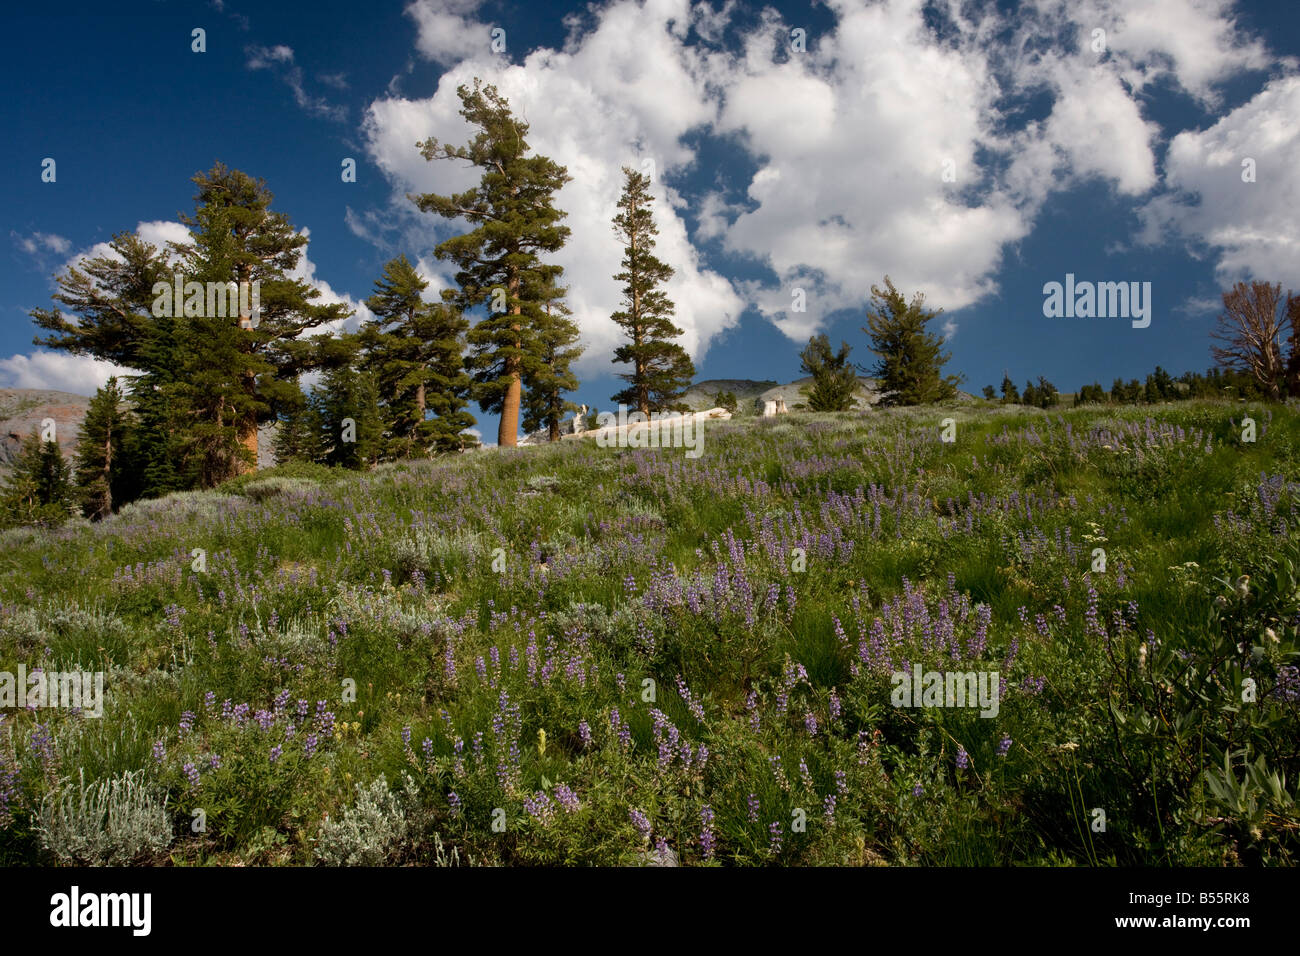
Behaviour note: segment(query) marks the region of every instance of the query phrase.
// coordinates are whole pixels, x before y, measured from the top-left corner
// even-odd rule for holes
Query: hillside
[[[1192,401],[1178,406],[1065,410],[924,408],[710,423],[698,461],[675,449],[601,449],[593,442],[477,452],[351,474],[303,465],[240,478],[216,490],[139,503],[96,525],[5,532],[0,550],[0,659],[48,669],[103,672],[102,720],[58,709],[5,711],[0,770],[13,783],[0,806],[0,863],[105,862],[107,849],[140,862],[201,864],[414,863],[562,864],[897,865],[1227,865],[1295,861],[1295,809],[1261,783],[1243,783],[1263,812],[1239,829],[1235,799],[1201,783],[1225,772],[1214,748],[1258,757],[1262,774],[1300,775],[1300,724],[1295,621],[1299,618],[1300,412],[1257,408],[1258,440],[1242,443],[1237,405]],[[50,816],[46,799],[132,774],[154,829],[89,840]],[[955,443],[939,441],[939,418],[956,419]],[[931,691],[957,674],[960,699]],[[1085,841],[1097,807],[1111,824]],[[1251,706],[1241,705],[1243,667],[1253,680]]]
[[[23,439],[33,431],[40,431],[42,420],[51,418],[55,421],[57,439],[65,459],[70,459],[74,453],[81,423],[91,400],[87,397],[57,390],[11,389],[0,389],[0,473],[8,469],[19,452]]]

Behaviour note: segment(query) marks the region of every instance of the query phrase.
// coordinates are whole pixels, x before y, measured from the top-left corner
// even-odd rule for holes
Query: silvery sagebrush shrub
[[[326,821],[321,828],[314,852],[317,859],[328,866],[378,866],[393,862],[419,837],[423,815],[416,783],[409,775],[405,775],[401,791],[394,792],[382,774],[368,786],[356,784],[357,798],[355,805],[347,808],[339,819]],[[440,866],[444,857],[440,840],[437,845]]]
[[[172,843],[173,831],[166,809],[167,799],[157,788],[145,783],[143,771],[132,771],[87,785],[82,771],[76,786],[68,786],[44,796],[39,813],[38,830],[43,847],[63,863],[76,865],[115,866],[128,865],[146,856],[166,849]]]
[[[273,476],[251,482],[244,486],[241,493],[246,497],[259,502],[276,496],[289,495],[303,495],[320,488],[319,483],[310,479],[284,476]]]

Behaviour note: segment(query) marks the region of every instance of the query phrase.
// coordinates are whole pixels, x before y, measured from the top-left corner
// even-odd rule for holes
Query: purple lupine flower
[[[848,791],[846,772],[842,770],[835,770],[834,774],[836,791],[842,796],[847,795]]]
[[[161,764],[166,758],[166,748],[163,740],[156,740],[151,751],[156,763]]]
[[[769,763],[773,771],[774,777],[783,791],[789,792],[790,787],[782,766],[780,755],[774,755],[769,758]]]
[[[823,803],[823,813],[826,823],[833,826],[836,807],[836,796],[833,794],[827,794]]]
[[[580,802],[575,792],[566,783],[559,783],[555,789],[555,797],[560,806],[568,813],[572,813],[578,810],[580,806]]]
[[[208,760],[209,768],[212,770],[220,769],[222,760],[220,755],[214,753],[209,756]]]
[[[215,692],[209,691],[204,694],[204,707],[205,711],[211,711],[215,704]]]
[[[957,749],[956,762],[957,769],[962,770],[969,768],[969,756],[967,752],[960,744]]]
[[[578,730],[580,739],[584,748],[590,747],[592,742],[592,737],[590,728],[587,722],[584,720],[579,722]]]
[[[461,810],[461,799],[455,791],[450,791],[448,795],[448,801],[450,808],[451,817],[459,817]]]
[[[297,702],[297,716],[301,719],[306,719],[309,713],[310,705],[308,701],[304,699],[299,699]]]
[[[178,725],[181,738],[192,729],[195,718],[194,712],[184,711],[182,714]]]
[[[924,787],[919,783],[914,786],[912,792],[914,797],[921,797],[924,793]]]
[[[192,762],[186,762],[183,766],[182,770],[188,781],[192,787],[198,787],[200,780],[199,771]]]
[[[775,821],[769,824],[769,851],[774,855],[779,854],[782,848],[783,840],[783,826],[779,821]]]
[[[282,753],[282,748],[280,745],[276,745],[271,749],[269,757],[271,763],[275,763],[278,760]]]
[[[760,728],[760,718],[758,707],[757,692],[752,690],[748,694],[746,700],[746,708],[750,715],[749,720],[750,729],[757,733]]]
[[[254,718],[259,727],[264,731],[270,728],[274,720],[274,715],[268,711],[259,709],[255,713]]]
[[[543,791],[538,790],[532,797],[524,797],[523,808],[526,813],[544,826],[549,824],[554,816],[554,805],[549,796]]]
[[[835,688],[831,688],[829,696],[829,717],[832,722],[840,717],[841,710],[841,702],[836,692]]]
[[[713,832],[714,813],[709,805],[704,805],[701,810],[701,816],[702,828],[699,840],[702,855],[705,860],[713,859],[716,846],[716,838]]]
[[[1000,739],[997,751],[997,756],[1002,757],[1006,756],[1012,744],[1012,738],[1009,736],[1004,734]]]
[[[747,803],[748,805],[748,819],[752,822],[757,822],[759,818],[759,801],[756,795],[752,793],[748,795]]]
[[[816,736],[818,729],[818,723],[813,712],[810,709],[805,716],[805,728],[810,736]]]
[[[799,769],[801,780],[806,790],[813,791],[814,787],[810,772],[805,759],[801,758],[799,764]]]
[[[314,755],[316,749],[318,744],[318,737],[314,734],[309,734],[304,741],[304,756],[308,758]]]
[[[648,841],[651,831],[651,825],[649,820],[641,810],[637,809],[631,809],[629,816],[631,821],[643,841]]]

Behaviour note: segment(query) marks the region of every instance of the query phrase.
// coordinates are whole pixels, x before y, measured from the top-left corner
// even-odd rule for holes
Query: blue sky
[[[496,84],[531,125],[531,145],[568,167],[573,180],[558,197],[574,236],[559,256],[587,350],[575,399],[605,409],[614,390],[618,246],[609,227],[624,165],[654,169],[661,256],[679,271],[670,288],[700,378],[795,379],[800,346],[817,330],[850,343],[859,362],[871,361],[862,327],[870,286],[889,274],[904,292],[925,291],[950,336],[951,365],[975,392],[1008,369],[1019,382],[1042,373],[1067,392],[1088,381],[1205,368],[1219,291],[1238,278],[1263,278],[1300,290],[1300,6],[1221,0],[1051,0],[965,4],[900,0],[765,5],[655,0],[578,4],[418,0],[412,3],[125,2],[106,15],[100,3],[27,7],[12,15],[3,61],[5,138],[0,139],[3,284],[0,288],[0,385],[92,392],[113,369],[35,348],[28,310],[49,305],[53,273],[125,229],[156,242],[185,238],[176,216],[192,209],[192,175],[219,160],[266,180],[279,210],[311,235],[304,275],[329,299],[357,307],[351,326],[369,317],[362,304],[387,258],[405,252],[438,287],[451,278],[432,248],[457,226],[415,211],[407,192],[464,188],[472,174],[454,164],[424,162],[414,144],[432,134],[456,143],[467,138],[454,88],[478,76]],[[1070,273],[1080,280],[1151,282],[1152,324],[1138,330],[1126,319],[1045,318],[1043,286]],[[342,182],[341,162],[356,159],[357,182]],[[192,29],[206,30],[206,53],[192,52]],[[56,160],[56,182],[40,181],[44,158]],[[492,52],[492,29],[504,29],[505,53]],[[484,435],[495,435],[495,420],[476,411]],[[1254,160],[1255,182],[1243,182],[1241,162]],[[791,308],[802,288],[807,310]]]

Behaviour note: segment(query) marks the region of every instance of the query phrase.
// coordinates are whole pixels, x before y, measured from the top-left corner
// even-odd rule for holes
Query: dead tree
[[[1289,292],[1284,302],[1280,284],[1274,285],[1260,281],[1238,282],[1229,290],[1223,293],[1224,310],[1211,337],[1222,344],[1213,346],[1211,351],[1219,367],[1249,373],[1271,400],[1281,399],[1285,376],[1285,365],[1282,348],[1284,333],[1290,326],[1293,313],[1293,297]]]

